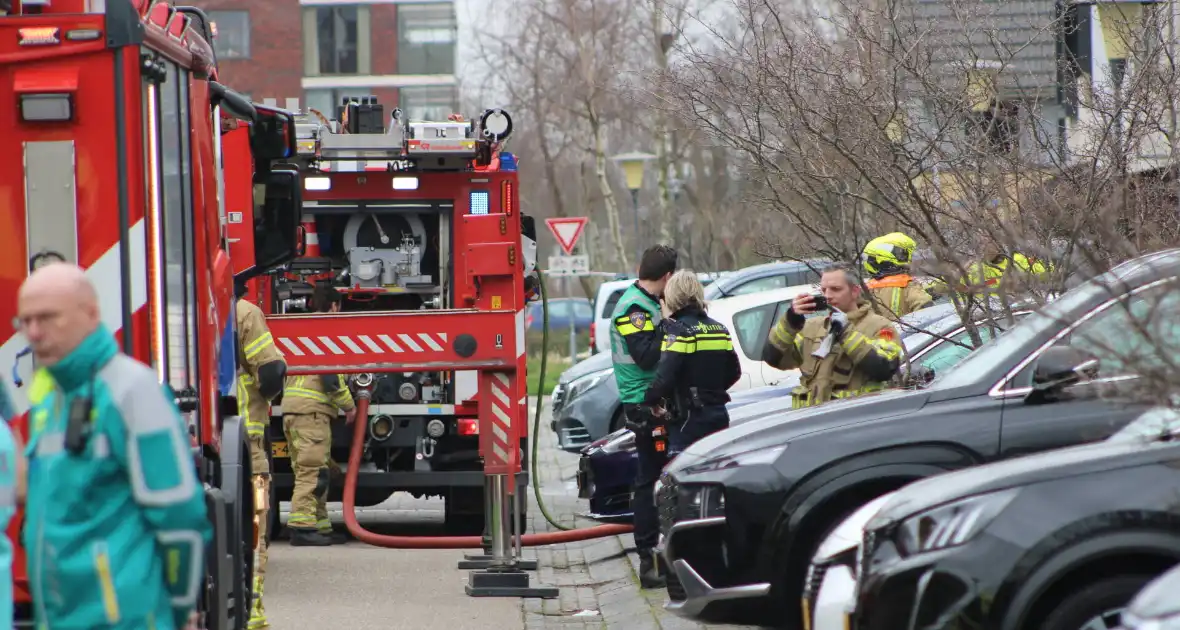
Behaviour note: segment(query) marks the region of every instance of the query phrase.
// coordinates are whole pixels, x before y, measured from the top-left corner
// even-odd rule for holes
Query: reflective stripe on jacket
[[[308,414],[321,413],[334,418],[342,411],[346,412],[356,407],[344,377],[336,377],[338,386],[330,391],[325,385],[323,375],[299,375],[286,377],[282,403],[282,414]]]
[[[238,299],[236,306],[236,319],[238,339],[238,395],[239,413],[250,436],[260,436],[264,434],[269,423],[269,403],[258,388],[258,371],[261,366],[274,361],[284,361],[284,356],[275,345],[261,309],[246,299]]]

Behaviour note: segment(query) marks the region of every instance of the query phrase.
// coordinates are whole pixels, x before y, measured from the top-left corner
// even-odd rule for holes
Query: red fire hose
[[[413,549],[474,549],[483,546],[482,536],[395,536],[378,534],[365,529],[357,521],[355,509],[356,489],[367,424],[369,400],[367,396],[359,396],[356,405],[356,418],[354,422],[354,433],[344,482],[343,510],[346,527],[351,535],[362,542],[379,547]],[[627,533],[633,530],[632,526],[615,524],[547,533],[521,535],[521,546],[537,546],[573,542]]]

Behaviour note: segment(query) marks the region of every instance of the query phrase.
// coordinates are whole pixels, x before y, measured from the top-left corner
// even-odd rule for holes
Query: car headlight
[[[940,506],[912,516],[902,522],[896,534],[897,549],[904,557],[944,549],[967,543],[996,517],[1018,494],[1017,488],[971,497]]]
[[[598,385],[603,379],[613,375],[614,368],[612,367],[585,375],[572,380],[567,386],[566,402],[570,401],[594,387]]]
[[[787,444],[719,457],[686,468],[685,472],[691,474],[713,471],[728,468],[773,463],[786,450]]]
[[[633,448],[635,443],[635,436],[633,432],[624,430],[621,434],[610,439],[606,444],[602,445],[601,449],[604,453],[613,454]]]
[[[725,515],[725,500],[723,487],[717,485],[686,485],[681,487],[679,500],[680,510],[685,519],[720,517]]]

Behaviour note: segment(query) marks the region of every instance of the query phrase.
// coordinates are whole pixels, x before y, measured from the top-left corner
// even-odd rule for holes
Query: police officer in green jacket
[[[657,450],[651,429],[660,422],[652,414],[652,407],[643,404],[647,388],[655,378],[663,338],[660,301],[665,285],[677,267],[678,255],[674,248],[657,244],[645,251],[640,262],[638,279],[620,298],[612,315],[612,325],[610,331],[613,366],[627,427],[634,431],[638,460],[638,471],[634,482],[632,503],[635,542],[640,558],[640,579],[642,588],[663,588],[665,581],[655,549],[658,542],[658,521],[653,498],[654,486],[667,462],[666,453]]]

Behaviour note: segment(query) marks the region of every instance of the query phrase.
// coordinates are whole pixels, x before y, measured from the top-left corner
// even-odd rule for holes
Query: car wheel
[[[623,428],[625,423],[624,413],[621,404],[611,417],[609,433],[613,433]]]
[[[1060,600],[1041,624],[1036,626],[1036,630],[1114,630],[1121,627],[1121,612],[1136,594],[1151,580],[1152,576],[1146,575],[1124,575],[1102,579]]]

